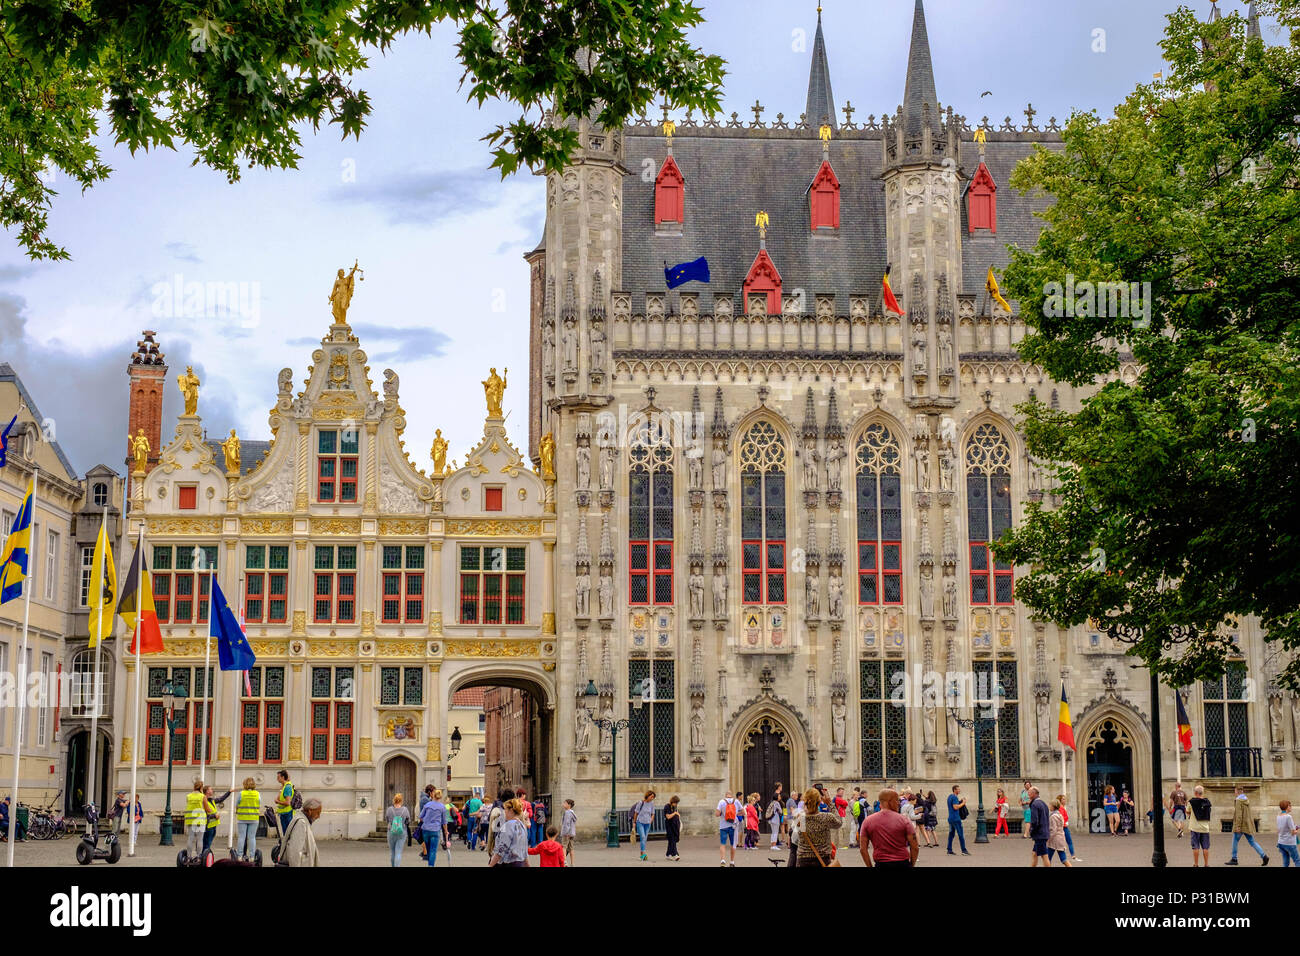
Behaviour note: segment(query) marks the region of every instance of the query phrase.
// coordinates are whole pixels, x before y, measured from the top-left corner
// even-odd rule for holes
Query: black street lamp
[[[462,736],[457,724],[454,728],[450,738],[450,747],[448,757],[449,761],[456,759],[461,748]]]
[[[186,693],[183,686],[175,685],[169,680],[164,683],[161,695],[164,713],[169,733],[168,744],[168,770],[166,804],[160,828],[160,846],[173,846],[173,828],[171,803],[175,732],[177,723],[175,717],[175,707],[185,707]]]
[[[957,706],[960,696],[956,681],[949,685],[948,694],[950,701],[948,712],[950,719],[960,728],[972,731],[972,750],[978,797],[975,844],[988,844],[987,825],[983,796],[981,758],[979,751],[979,738],[986,722],[995,726],[997,720],[996,712],[1002,704],[1005,697],[1005,691],[1000,681],[995,684],[993,691],[994,697],[990,699],[972,701],[974,716],[970,718],[959,717]],[[995,716],[987,716],[985,712],[992,708]]]
[[[607,848],[617,848],[620,844],[617,811],[616,782],[617,738],[618,732],[627,728],[630,722],[628,718],[618,719],[596,717],[600,694],[593,680],[589,680],[583,695],[583,702],[595,726],[603,730],[611,730],[611,804],[607,822]],[[639,681],[633,690],[633,707],[639,710],[644,699],[653,697],[653,681]]]

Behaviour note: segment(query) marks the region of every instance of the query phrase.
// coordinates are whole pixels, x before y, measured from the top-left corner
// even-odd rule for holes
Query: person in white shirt
[[[1284,868],[1288,868],[1293,864],[1300,868],[1300,852],[1297,848],[1297,829],[1296,824],[1291,814],[1291,804],[1290,800],[1282,799],[1279,804],[1280,812],[1276,819],[1277,847],[1281,855]]]
[[[742,825],[744,810],[740,800],[729,794],[724,794],[723,799],[719,801],[715,813],[719,821],[720,865],[734,867],[735,861],[736,834]],[[728,862],[728,850],[731,854]]]

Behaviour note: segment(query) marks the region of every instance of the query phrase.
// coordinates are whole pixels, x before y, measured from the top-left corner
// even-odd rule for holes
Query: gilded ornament
[[[503,417],[502,408],[502,403],[504,392],[507,386],[507,379],[497,375],[495,367],[490,369],[489,377],[481,383],[484,387],[488,411],[488,417],[499,419]],[[504,371],[508,376],[508,367]]]
[[[380,518],[379,523],[379,533],[381,537],[422,535],[427,533],[428,525],[424,519]]]
[[[286,535],[292,532],[292,521],[288,518],[242,518],[240,522],[240,534],[245,535]]]
[[[345,276],[343,268],[339,268],[330,293],[327,300],[331,305],[331,309],[335,324],[342,325],[347,325],[347,315],[354,289],[354,278],[359,270],[358,261],[354,259],[354,265],[349,273]],[[364,271],[359,278],[364,280]]]
[[[537,519],[447,519],[446,530],[447,535],[470,536],[536,536],[542,532],[541,521]]]
[[[197,404],[200,381],[193,371],[193,366],[187,366],[185,373],[178,377],[178,384],[184,399],[184,416],[194,416],[197,412]]]
[[[371,610],[362,611],[361,620],[361,636],[374,636],[374,612]],[[373,544],[368,541],[367,544]],[[373,550],[372,548],[367,550]]]
[[[433,463],[433,474],[437,476],[443,474],[446,470],[446,456],[448,445],[447,440],[442,437],[441,429],[436,429],[435,436],[431,449],[431,456]]]
[[[310,526],[312,535],[349,535],[356,536],[361,534],[361,518],[345,518],[321,517],[311,519]]]
[[[360,737],[358,741],[358,750],[357,754],[359,762],[368,762],[372,760],[372,739],[369,737]]]
[[[217,756],[217,760],[221,762],[226,762],[231,760],[231,738],[228,736],[220,736],[218,739]]]
[[[288,759],[291,761],[302,761],[302,738],[299,736],[292,736],[289,738]]]
[[[306,621],[306,614],[305,610],[295,610],[293,614],[292,631],[295,635],[305,635]]]
[[[239,475],[241,468],[241,444],[234,428],[232,428],[228,439],[220,443],[225,457],[226,470],[229,475]]]
[[[308,657],[329,657],[334,658],[356,656],[357,652],[357,643],[353,641],[314,641],[309,641],[308,650]]]
[[[127,763],[131,763],[133,758],[133,742],[131,737],[124,737],[121,742],[121,749],[120,762]]]
[[[440,737],[429,737],[426,754],[426,762],[441,762],[442,758],[441,753],[441,741]]]
[[[429,619],[429,629],[430,633],[441,633],[442,629],[442,611],[431,611]]]
[[[554,469],[555,441],[552,432],[548,432],[541,438],[539,446],[541,465],[541,476],[547,480],[554,480],[556,476]]]
[[[128,436],[128,440],[135,460],[135,474],[144,474],[147,469],[148,457],[151,451],[150,442],[143,429],[139,429],[135,438]]]
[[[542,616],[542,634],[556,634],[555,621],[555,614],[552,612],[545,612]]]
[[[445,648],[445,656],[468,658],[497,658],[540,657],[540,641],[534,640],[514,641],[466,640],[447,640]]]

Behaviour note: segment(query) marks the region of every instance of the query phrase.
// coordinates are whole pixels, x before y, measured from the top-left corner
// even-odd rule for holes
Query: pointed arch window
[[[785,442],[772,423],[759,420],[746,433],[739,447],[741,491],[742,580],[742,599],[745,604],[784,604],[786,600],[786,481],[787,456]]]
[[[829,162],[824,160],[809,190],[810,202],[811,228],[815,231],[821,229],[838,229],[840,225],[840,184]]]
[[[855,460],[857,507],[857,531],[859,578],[859,605],[902,604],[901,519],[901,456],[897,440],[885,424],[875,423],[866,428],[857,445]]]
[[[975,605],[1009,605],[1013,603],[1013,565],[997,559],[990,549],[990,542],[995,540],[1012,525],[1010,447],[1005,436],[996,425],[980,424],[966,442],[965,452],[967,492],[968,540],[970,563],[970,604]]]
[[[684,220],[684,178],[673,157],[669,155],[665,160],[656,178],[655,185],[655,201],[654,210],[656,227],[665,224],[681,224]]]
[[[629,494],[629,605],[669,605],[673,603],[673,452],[668,436],[651,437],[646,429],[634,440],[630,448]]]
[[[967,209],[969,232],[973,235],[977,229],[987,229],[995,236],[997,232],[996,199],[997,186],[986,166],[981,162],[967,191]]]

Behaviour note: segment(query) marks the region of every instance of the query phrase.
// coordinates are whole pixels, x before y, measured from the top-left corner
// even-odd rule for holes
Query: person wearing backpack
[[[539,796],[532,804],[532,830],[531,835],[534,847],[546,840],[545,830],[548,819],[545,804]]]
[[[504,820],[504,804],[516,798],[511,790],[504,789],[498,793],[498,798],[490,812],[486,847],[486,851],[490,858],[494,852],[496,840],[500,833]]]
[[[406,839],[409,832],[411,819],[409,808],[404,806],[404,797],[400,792],[393,795],[392,806],[386,809],[385,818],[387,825],[387,838],[390,851],[390,864],[394,867],[400,867]]]
[[[782,827],[782,805],[780,797],[780,785],[778,785],[775,795],[768,805],[764,815],[770,829],[770,849],[777,849],[780,845],[780,835]]]
[[[288,772],[280,769],[277,773],[277,780],[280,786],[280,791],[275,801],[275,808],[279,818],[282,832],[287,832],[288,827],[293,818],[293,811],[295,807],[295,799],[301,807],[301,798],[297,796],[296,789],[290,780]]]
[[[736,835],[742,811],[738,800],[730,794],[724,793],[723,799],[719,801],[715,813],[719,820],[720,866],[735,866]],[[731,854],[728,861],[728,849]]]

